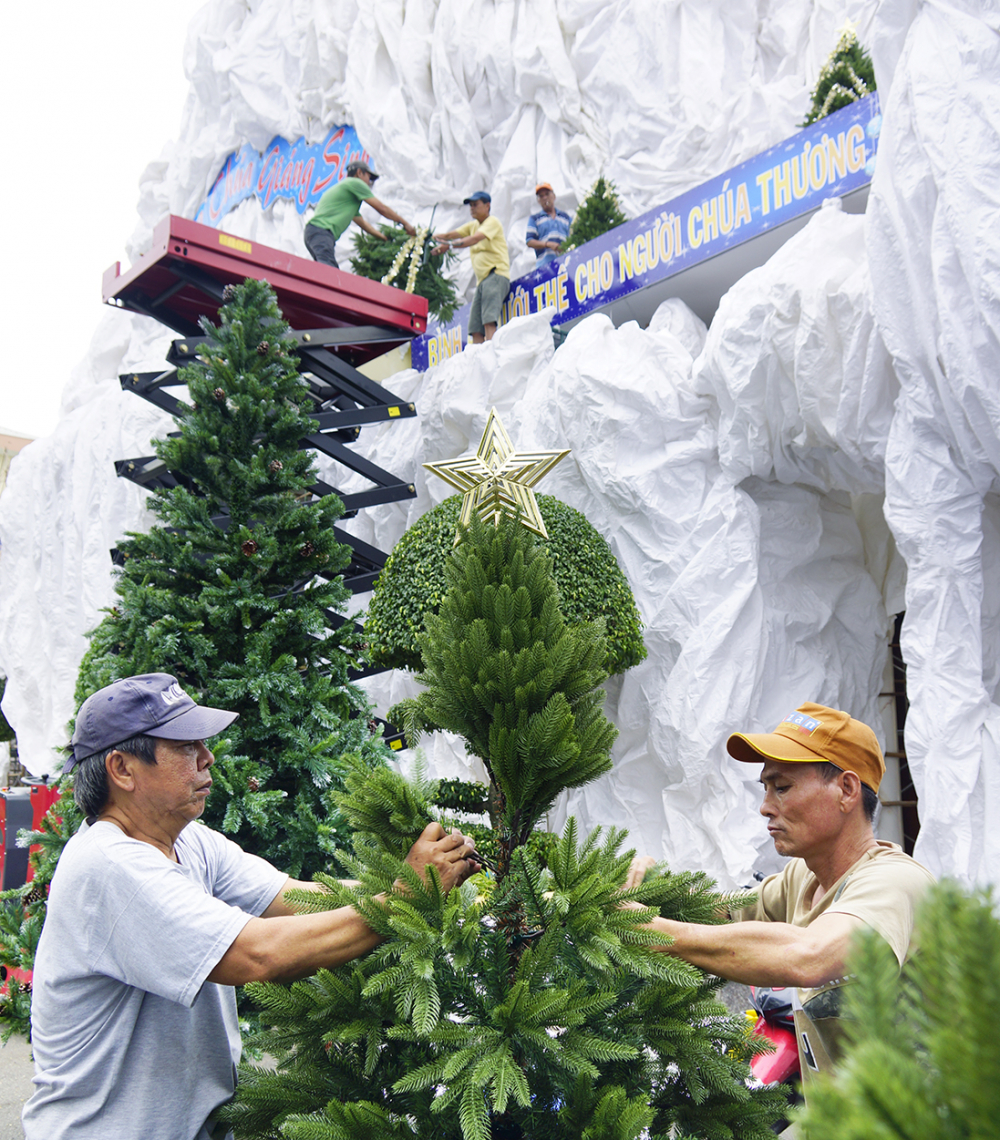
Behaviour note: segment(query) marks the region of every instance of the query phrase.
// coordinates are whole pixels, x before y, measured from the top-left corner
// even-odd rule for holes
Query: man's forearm
[[[817,985],[842,975],[853,931],[860,922],[847,915],[826,915],[823,927],[799,927],[784,923],[758,922],[733,923],[716,926],[686,923],[660,918],[653,919],[646,928],[673,939],[672,945],[656,948],[719,976],[746,984],[807,987]]]
[[[282,917],[250,919],[207,979],[225,985],[242,985],[252,981],[286,981],[309,975],[321,968],[333,968],[359,957],[375,947],[382,940],[350,905],[330,911]]]

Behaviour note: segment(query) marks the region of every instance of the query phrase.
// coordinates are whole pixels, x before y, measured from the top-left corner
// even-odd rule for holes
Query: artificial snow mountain
[[[632,586],[645,624],[649,659],[609,684],[608,712],[620,729],[612,774],[560,802],[551,820],[628,825],[634,844],[680,868],[704,868],[731,886],[774,859],[757,813],[756,773],[728,759],[723,743],[731,729],[766,730],[805,699],[843,707],[880,729],[879,696],[892,615],[906,610],[902,647],[908,670],[907,756],[920,798],[919,857],[938,874],[996,881],[1000,850],[1000,576],[1000,407],[1000,241],[998,97],[1000,10],[995,2],[722,3],[717,0],[585,0],[260,3],[213,0],[194,19],[184,55],[191,86],[181,139],[145,172],[130,256],[138,257],[165,212],[193,217],[226,156],[247,142],[260,149],[273,137],[316,139],[337,123],[352,123],[383,174],[377,194],[412,220],[446,228],[464,219],[463,197],[488,187],[512,248],[514,277],[533,263],[522,239],[537,180],[551,181],[564,208],[575,206],[601,171],[614,180],[631,217],[793,135],[816,76],[848,17],[874,57],[884,120],[866,217],[846,214],[832,201],[773,257],[730,289],[708,329],[677,299],[664,304],[646,329],[591,315],[555,351],[546,314],[514,319],[495,338],[428,371],[395,374],[387,386],[418,407],[418,418],[362,433],[357,449],[413,479],[417,499],[361,513],[350,527],[385,550],[448,489],[419,465],[473,451],[494,405],[519,449],[570,447],[573,453],[540,488],[579,508],[608,539]],[[141,490],[114,477],[114,459],[149,453],[149,439],[172,428],[163,414],[120,390],[119,372],[160,368],[172,334],[149,319],[109,310],[82,365],[69,380],[57,432],[20,453],[0,504],[0,667],[9,677],[4,705],[28,767],[41,774],[57,765],[86,634],[113,596],[108,551],[123,531],[148,525]],[[304,255],[301,216],[284,200],[265,212],[250,198],[222,220],[226,231]],[[439,734],[425,743],[433,774],[475,774],[456,741]],[[383,711],[413,684],[400,673],[373,678],[368,688]]]

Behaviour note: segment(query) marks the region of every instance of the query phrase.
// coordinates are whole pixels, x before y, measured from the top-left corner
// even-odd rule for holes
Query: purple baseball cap
[[[238,717],[238,713],[198,705],[182,688],[174,676],[163,673],[152,673],[121,679],[99,690],[86,699],[78,712],[72,743],[72,754],[64,766],[64,775],[84,759],[132,737],[142,735],[171,740],[204,740],[220,733]]]

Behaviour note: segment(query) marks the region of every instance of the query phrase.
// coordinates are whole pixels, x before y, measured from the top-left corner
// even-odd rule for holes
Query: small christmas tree
[[[842,33],[835,49],[821,70],[812,94],[812,105],[801,126],[807,126],[858,100],[876,89],[873,64],[867,52],[861,46],[852,27],[846,27]]]
[[[598,237],[627,221],[621,208],[615,184],[602,174],[597,179],[575,215],[569,234],[567,249],[572,249]]]
[[[445,264],[456,257],[450,251],[442,258],[430,258],[427,253],[434,243],[427,229],[418,226],[416,236],[410,239],[401,228],[383,224],[379,227],[386,241],[358,229],[354,234],[355,253],[351,259],[352,270],[357,274],[424,297],[428,302],[429,312],[445,323],[450,321],[458,302],[454,284],[442,272]]]
[[[809,1094],[808,1107],[801,1125],[808,1140],[943,1140],[995,1137],[1000,1116],[1000,1041],[995,1030],[1000,1016],[1000,930],[995,901],[988,890],[967,894],[953,882],[942,882],[931,890],[918,915],[915,938],[919,949],[900,973],[894,954],[882,938],[869,933],[850,961],[855,981],[846,989],[848,1017],[844,1021],[848,1043],[835,1075]]]
[[[173,488],[153,492],[150,505],[159,522],[147,534],[131,534],[118,545],[125,562],[115,585],[119,600],[93,634],[78,680],[77,700],[119,677],[154,671],[172,672],[197,701],[239,711],[240,717],[216,746],[215,787],[203,817],[249,851],[261,854],[294,877],[326,868],[348,833],[330,798],[337,783],[333,764],[343,750],[359,751],[373,765],[388,752],[370,733],[367,702],[346,680],[353,653],[350,622],[332,634],[325,614],[342,608],[349,595],[338,573],[349,563],[349,552],[334,536],[333,525],[343,508],[334,494],[315,500],[308,488],[317,480],[312,455],[298,444],[316,428],[302,408],[304,396],[286,326],[267,283],[250,281],[229,289],[218,328],[202,323],[211,340],[202,349],[203,362],[181,371],[193,401],[179,419],[180,434],[157,444],[157,452],[178,482]]]
[[[600,624],[566,625],[549,559],[519,522],[503,516],[493,525],[474,515],[447,565],[448,591],[421,638],[426,690],[405,709],[411,723],[447,724],[483,760],[491,779],[497,857],[491,868],[444,897],[433,871],[424,882],[400,862],[431,812],[437,789],[384,768],[373,775],[359,767],[348,774],[341,805],[354,827],[353,889],[321,875],[328,893],[301,892],[296,901],[309,911],[353,903],[386,941],[364,959],[289,986],[248,986],[269,1026],[256,1043],[278,1061],[276,1071],[244,1066],[236,1100],[221,1113],[240,1139],[284,1137],[311,1140],[406,1138],[457,1140],[564,1137],[611,1140],[674,1136],[766,1140],[784,1098],[747,1087],[749,1042],[746,1026],[712,999],[717,983],[681,961],[644,949],[656,937],[637,928],[653,912],[619,907],[626,898],[644,902],[673,917],[712,923],[725,901],[702,875],[659,873],[628,893],[618,893],[631,859],[621,831],[597,832],[582,842],[572,820],[544,864],[528,845],[534,827],[562,789],[581,785],[608,770],[614,730],[601,711],[604,647]]]

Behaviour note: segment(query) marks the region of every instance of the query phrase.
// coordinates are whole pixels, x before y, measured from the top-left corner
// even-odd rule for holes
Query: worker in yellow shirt
[[[431,252],[437,256],[449,248],[469,248],[472,266],[477,278],[477,286],[470,313],[468,327],[472,342],[478,344],[493,337],[498,323],[503,303],[510,289],[510,269],[508,248],[501,223],[491,215],[491,195],[485,191],[477,191],[463,202],[469,206],[472,220],[454,231],[435,234],[434,238],[439,243]]]

